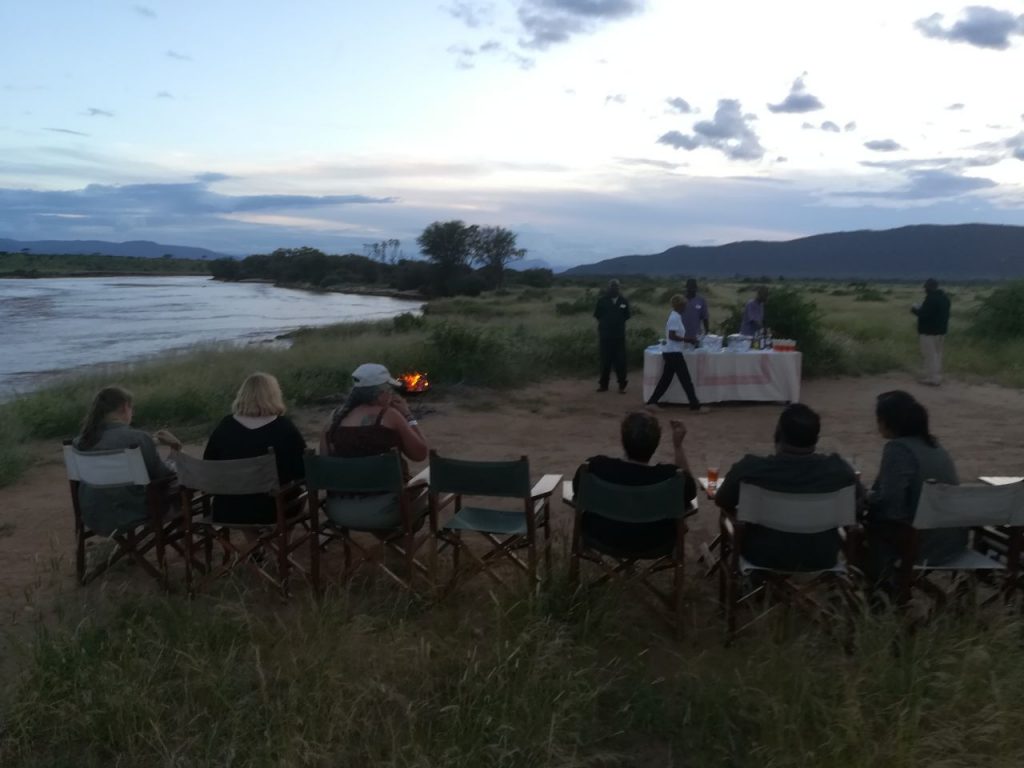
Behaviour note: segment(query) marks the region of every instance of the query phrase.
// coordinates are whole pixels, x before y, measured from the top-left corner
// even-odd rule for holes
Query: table
[[[1024,481],[1024,477],[1004,476],[983,476],[978,478],[980,482],[994,486],[1009,485]]]
[[[703,403],[735,401],[799,402],[801,378],[802,356],[800,352],[754,351],[731,351],[728,347],[722,350],[693,349],[683,352],[699,400]],[[645,403],[653,393],[663,370],[662,346],[655,345],[645,348],[642,392]],[[660,401],[667,403],[687,403],[686,397],[676,377]]]

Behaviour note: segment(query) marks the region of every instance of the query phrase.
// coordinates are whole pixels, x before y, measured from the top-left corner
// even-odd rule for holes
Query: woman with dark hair
[[[167,430],[160,430],[152,435],[131,426],[134,413],[134,399],[130,391],[118,386],[106,386],[96,394],[83,421],[80,435],[74,441],[74,446],[82,452],[116,450],[134,447],[140,448],[151,481],[174,475],[173,469],[162,461],[157,451],[156,442],[176,450],[181,449],[181,442]],[[137,520],[145,504],[145,491],[142,487],[114,488],[93,487],[83,483],[80,487],[79,496],[84,522],[88,528],[102,535],[110,535],[122,525]]]
[[[905,537],[906,526],[913,521],[923,482],[930,481],[947,484],[959,484],[953,460],[930,432],[928,411],[909,393],[897,390],[879,394],[876,404],[876,418],[879,432],[886,440],[877,476],[868,496],[868,510],[865,522],[868,550],[867,573],[877,584],[888,581],[895,563],[900,557],[900,543]],[[967,544],[967,530],[957,528],[922,531],[918,533],[918,562],[941,564],[964,550]]]

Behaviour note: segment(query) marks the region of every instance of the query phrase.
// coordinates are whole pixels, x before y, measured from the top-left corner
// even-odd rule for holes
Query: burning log
[[[428,376],[426,372],[416,371],[403,374],[398,377],[403,386],[404,392],[408,394],[418,394],[423,393],[429,390],[431,385]]]

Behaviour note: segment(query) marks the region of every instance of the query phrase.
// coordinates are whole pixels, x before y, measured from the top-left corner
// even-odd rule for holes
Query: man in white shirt
[[[647,405],[656,405],[671,384],[673,377],[678,377],[689,402],[690,410],[699,413],[708,413],[709,409],[701,405],[697,397],[683,353],[686,333],[682,317],[687,302],[684,296],[677,294],[671,298],[672,307],[666,325],[665,341],[662,352],[664,368],[660,379]]]

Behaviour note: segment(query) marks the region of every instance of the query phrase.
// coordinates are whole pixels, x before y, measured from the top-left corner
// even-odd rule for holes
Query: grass
[[[667,641],[654,619],[629,611],[629,601],[613,590],[584,601],[559,587],[532,601],[506,593],[427,609],[379,588],[331,595],[320,605],[300,597],[287,606],[267,607],[258,592],[226,591],[191,602],[172,597],[99,591],[27,640],[8,642],[20,669],[4,696],[0,762],[5,766],[204,765],[557,766],[679,765],[884,767],[1017,765],[1024,750],[1024,711],[1018,706],[1024,671],[1020,621],[991,617],[985,626],[974,617],[940,620],[907,637],[893,619],[863,619],[852,655],[817,631],[777,622],[725,649],[715,627],[694,623],[684,644]]]

